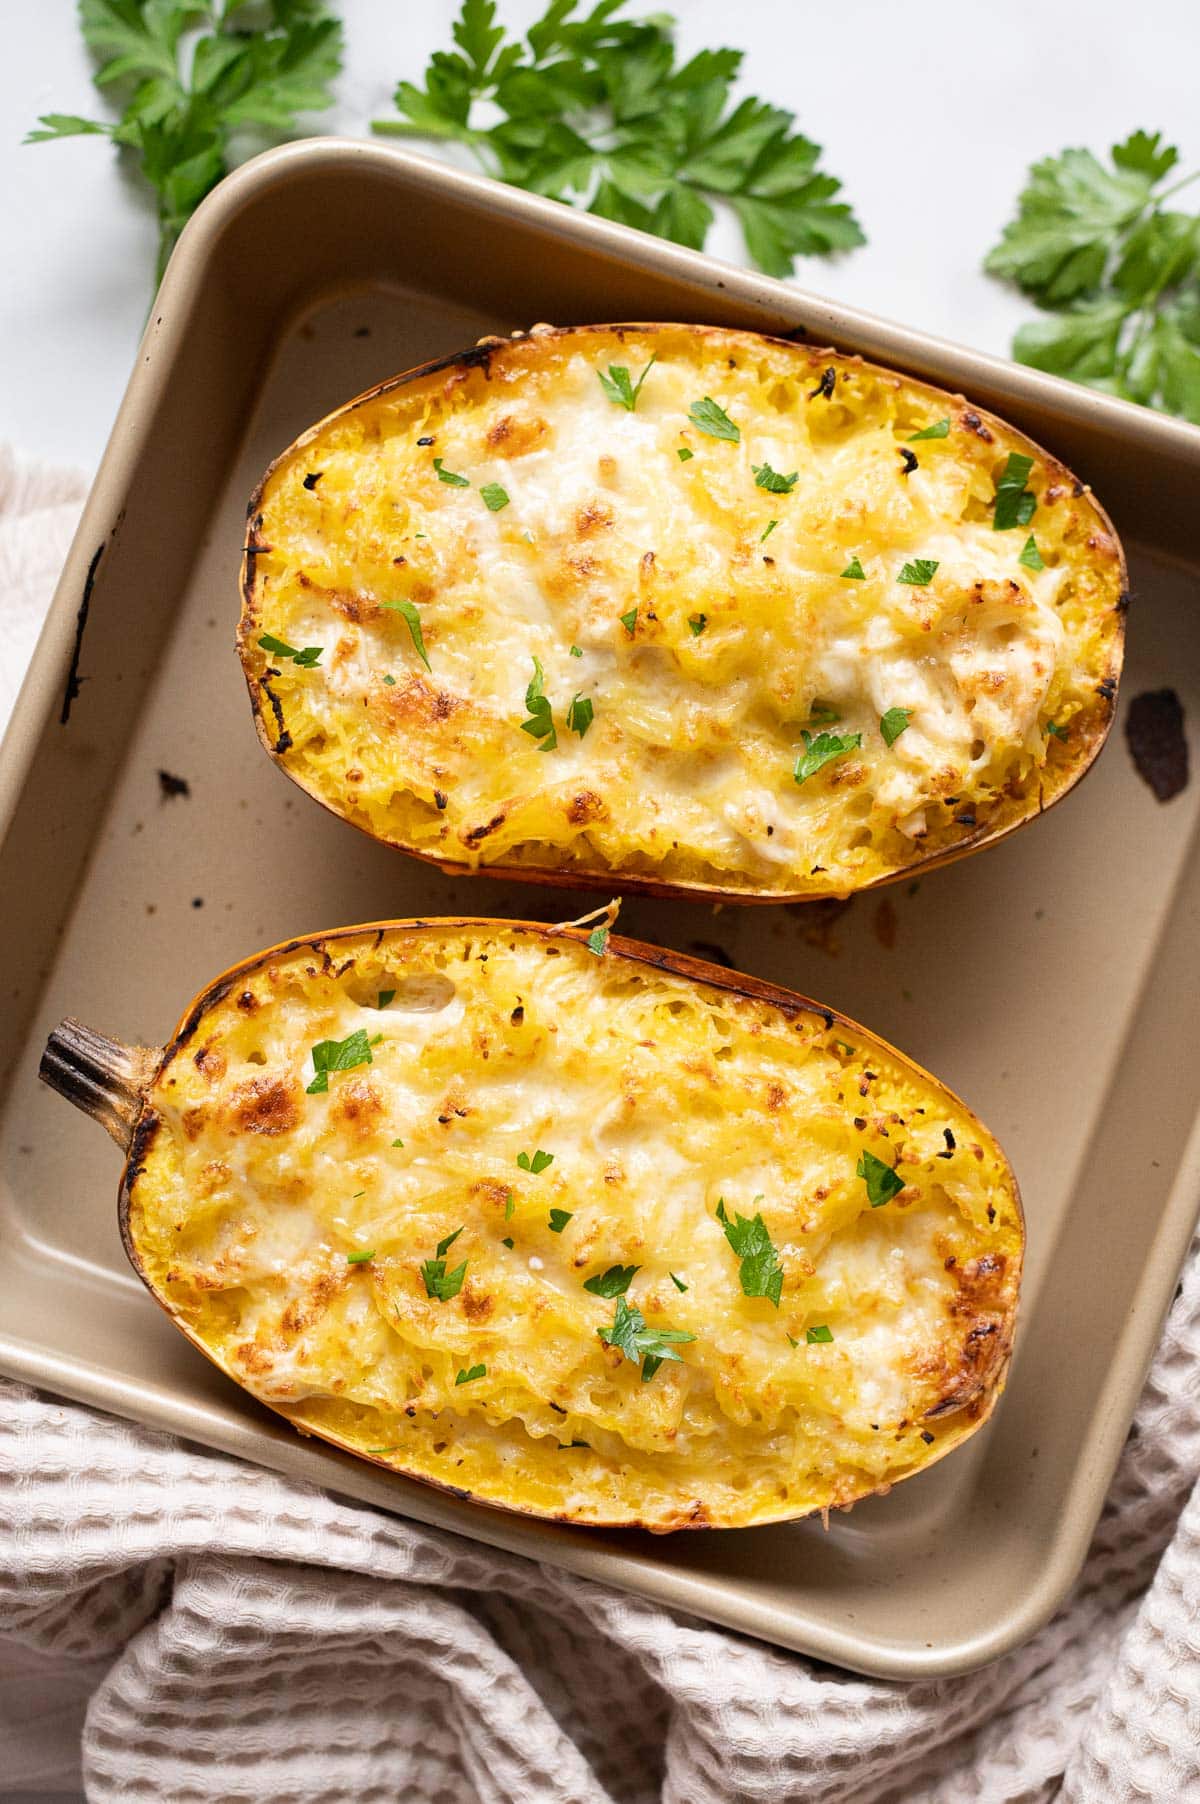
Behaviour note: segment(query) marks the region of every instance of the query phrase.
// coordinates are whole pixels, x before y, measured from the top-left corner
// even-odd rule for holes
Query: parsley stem
[[[1193,182],[1200,178],[1200,168],[1171,186],[1154,197],[1156,207],[1160,206],[1162,202],[1170,198]]]
[[[476,144],[484,141],[486,134],[455,123],[440,123],[429,118],[419,124],[402,119],[383,118],[371,120],[371,130],[382,135],[455,141]]]

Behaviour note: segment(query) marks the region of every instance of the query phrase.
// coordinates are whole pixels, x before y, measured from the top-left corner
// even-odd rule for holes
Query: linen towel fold
[[[1015,1654],[962,1679],[904,1685],[875,1682],[790,1656],[575,1578],[402,1520],[8,1382],[0,1386],[0,1724],[5,1750],[0,1787],[58,1789],[78,1776],[94,1804],[657,1804],[1129,1804],[1200,1804],[1200,1239],[1192,1251],[1083,1575],[1057,1619]],[[28,654],[82,489],[81,478],[31,467],[0,449],[0,725]],[[78,1767],[62,1750],[81,1723]]]

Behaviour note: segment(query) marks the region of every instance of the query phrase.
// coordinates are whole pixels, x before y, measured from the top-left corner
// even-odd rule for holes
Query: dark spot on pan
[[[203,897],[197,896],[192,898],[191,906],[195,909],[201,909],[204,905],[204,901]]]
[[[1115,679],[1106,677],[1096,687],[1096,693],[1107,701],[1112,701],[1116,695],[1117,685]]]
[[[1125,730],[1131,757],[1138,774],[1160,802],[1169,801],[1187,786],[1189,775],[1188,747],[1184,729],[1184,710],[1177,694],[1171,687],[1144,692],[1133,698],[1126,717]]]
[[[366,338],[370,336],[370,328],[366,325],[359,325],[354,330],[353,337],[361,339]]]
[[[164,799],[171,799],[179,796],[190,797],[190,786],[187,780],[168,771],[160,768],[157,773],[161,794]]]
[[[93,554],[86,575],[82,595],[77,612],[74,644],[66,682],[62,707],[60,714],[60,725],[67,725],[72,705],[79,694],[84,679],[78,674],[84,633],[86,627],[98,565],[105,548],[103,541]]]
[[[1131,594],[1127,591],[1123,591],[1118,598],[1116,605],[1116,611],[1123,615],[1128,612],[1131,600]]]

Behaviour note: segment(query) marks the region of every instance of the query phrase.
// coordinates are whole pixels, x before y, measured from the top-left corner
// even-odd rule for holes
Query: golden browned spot
[[[510,458],[523,455],[537,446],[545,435],[547,428],[546,420],[539,417],[524,417],[506,413],[498,419],[487,430],[486,441],[491,450],[502,450],[505,456]]]
[[[184,1132],[189,1141],[194,1141],[202,1131],[208,1116],[208,1109],[200,1107],[194,1107],[184,1111],[181,1118]]]
[[[777,1081],[773,1080],[767,1084],[766,1095],[767,1108],[772,1112],[778,1112],[783,1106],[788,1094],[786,1087]]]
[[[225,1074],[228,1065],[224,1054],[211,1042],[200,1048],[194,1055],[194,1062],[198,1070],[211,1082],[218,1082]]]
[[[330,1102],[330,1111],[334,1119],[353,1131],[358,1138],[367,1139],[373,1134],[384,1112],[384,1104],[378,1089],[369,1077],[355,1075],[340,1084]]]
[[[613,513],[598,501],[590,501],[577,511],[575,517],[575,531],[580,538],[585,538],[595,533],[610,529],[613,523]]]
[[[292,1298],[284,1310],[280,1320],[281,1328],[290,1335],[298,1334],[315,1323],[324,1312],[332,1299],[342,1287],[343,1278],[331,1272],[323,1272],[312,1281],[305,1294]]]
[[[470,1322],[480,1322],[490,1316],[494,1308],[494,1299],[492,1295],[475,1290],[469,1282],[464,1285],[462,1293],[463,1309]]]
[[[427,726],[445,721],[467,705],[463,700],[433,686],[421,674],[414,674],[405,684],[385,690],[384,704],[393,723],[397,725]]]
[[[372,597],[360,593],[352,594],[342,593],[334,591],[327,594],[328,603],[334,610],[352,623],[359,624],[378,618],[382,611],[377,601]]]
[[[288,1079],[266,1075],[250,1079],[233,1089],[230,1097],[229,1112],[234,1129],[255,1135],[276,1136],[294,1128],[299,1118],[299,1108],[294,1084]]]
[[[237,1007],[245,1013],[250,1014],[256,1011],[260,1005],[252,990],[244,990],[237,999]]]
[[[477,845],[504,824],[506,815],[502,812],[491,818],[489,822],[477,825],[467,830],[462,836],[464,843],[470,846]]]
[[[249,1372],[259,1374],[269,1371],[274,1363],[271,1353],[254,1342],[243,1342],[233,1349],[234,1358]]]
[[[575,825],[582,825],[592,821],[607,818],[607,809],[599,796],[589,789],[577,793],[566,806],[567,818]]]

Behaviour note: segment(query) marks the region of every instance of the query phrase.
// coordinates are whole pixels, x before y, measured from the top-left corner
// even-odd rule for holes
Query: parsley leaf
[[[142,179],[155,191],[159,234],[157,277],[161,276],[172,248],[190,214],[231,168],[235,135],[241,151],[248,131],[259,147],[295,130],[301,115],[322,111],[332,103],[331,85],[341,67],[342,27],[324,0],[267,0],[259,27],[246,25],[241,5],[197,5],[194,0],[83,0],[79,15],[85,43],[96,61],[95,85],[122,98],[124,107],[115,123],[55,113],[44,115],[26,143],[83,135],[103,135],[134,154]],[[189,30],[195,24],[204,27],[198,37]]]
[[[603,925],[593,930],[587,937],[586,943],[588,951],[597,956],[603,956],[606,949],[609,935],[609,929]]]
[[[260,647],[278,657],[293,660],[298,669],[315,667],[318,663],[324,648],[320,646],[312,646],[301,649],[295,648],[270,634],[262,634],[258,642]]]
[[[306,1094],[325,1093],[328,1089],[329,1074],[373,1063],[372,1046],[365,1029],[359,1029],[342,1041],[326,1040],[314,1045],[311,1053],[315,1075],[313,1080],[307,1087]]]
[[[1009,454],[1004,468],[996,484],[993,526],[996,531],[1007,530],[1017,525],[1027,525],[1036,510],[1036,497],[1025,486],[1033,465],[1033,457],[1017,452]]]
[[[771,534],[775,530],[779,523],[777,519],[771,519],[760,536],[760,543],[764,542]]]
[[[886,711],[880,720],[880,730],[886,745],[890,748],[898,738],[908,727],[912,710],[896,707]]]
[[[539,659],[535,655],[532,660],[536,674],[527,686],[525,694],[525,703],[529,717],[521,723],[521,730],[540,740],[539,750],[546,752],[557,747],[557,735],[553,720],[551,704],[544,694],[544,671]]]
[[[438,456],[433,459],[433,466],[437,474],[439,481],[446,485],[458,487],[471,487],[470,479],[458,473],[453,472],[445,468],[442,457]]]
[[[950,429],[949,417],[945,417],[909,435],[908,442],[915,442],[942,439],[948,437]]]
[[[857,555],[852,558],[847,566],[840,574],[841,580],[866,580],[865,572]]]
[[[636,628],[638,612],[636,607],[620,616],[620,620],[627,633],[632,637]]]
[[[736,1212],[732,1222],[724,1207],[723,1199],[719,1199],[716,1211],[717,1220],[721,1223],[727,1240],[740,1261],[740,1282],[743,1293],[749,1297],[763,1297],[779,1308],[783,1278],[783,1271],[761,1214],[749,1219]]]
[[[806,1328],[805,1339],[807,1344],[827,1344],[832,1342],[834,1337],[830,1328],[823,1323]]]
[[[704,631],[707,624],[707,617],[703,612],[688,617],[688,625],[693,637],[699,637]]]
[[[883,1206],[904,1189],[904,1181],[895,1170],[868,1151],[864,1151],[860,1157],[856,1169],[856,1176],[865,1180],[869,1202],[872,1208]]]
[[[424,644],[421,620],[416,605],[406,599],[396,601],[381,601],[380,606],[386,610],[398,612],[406,622],[414,648],[427,668],[431,670],[431,664]]]
[[[675,1347],[695,1340],[695,1335],[687,1331],[648,1328],[640,1309],[627,1304],[622,1295],[617,1298],[613,1323],[608,1329],[601,1328],[596,1331],[604,1344],[617,1347],[626,1359],[641,1365],[643,1383],[651,1379],[665,1360],[678,1362],[682,1359]]]
[[[1045,565],[1033,534],[1031,532],[1017,560],[1020,564],[1036,572],[1043,570]]]
[[[420,1272],[428,1298],[444,1302],[452,1299],[460,1293],[468,1261],[463,1261],[452,1271],[446,1272],[446,1256],[450,1247],[463,1230],[461,1228],[438,1243],[435,1257],[422,1262]]]
[[[510,497],[500,484],[493,482],[489,482],[481,487],[479,492],[489,511],[497,512],[509,505]]]
[[[916,559],[905,562],[896,579],[898,583],[915,586],[927,586],[931,581],[938,567],[938,560],[926,559]]]
[[[669,1275],[676,1289],[685,1294],[689,1290],[690,1286],[677,1276],[674,1272],[670,1272]]]
[[[688,418],[700,431],[714,438],[734,443],[740,442],[740,429],[720,405],[709,396],[705,396],[699,401],[692,404],[688,412]]]
[[[861,733],[837,735],[822,731],[814,737],[802,728],[802,737],[805,749],[796,759],[793,775],[796,784],[802,784],[826,764],[861,745]]]
[[[466,0],[451,30],[456,48],[434,53],[421,86],[401,80],[394,94],[398,117],[373,121],[376,131],[461,143],[493,176],[531,191],[587,206],[590,211],[700,249],[714,220],[713,199],[725,201],[739,219],[750,257],[770,274],[789,275],[796,256],[844,250],[864,241],[850,207],[835,199],[841,184],[820,168],[820,147],[794,131],[793,114],[751,97],[733,103],[730,93],[743,57],[732,49],[702,50],[684,63],[677,62],[673,22],[662,12],[640,19],[622,18],[623,0],[600,0],[580,15],[579,0],[547,0],[545,11],[521,40],[496,23],[495,0]]]
[[[582,648],[573,643],[569,650],[569,655],[576,658],[581,658],[583,654]]]
[[[631,412],[635,411],[641,388],[652,366],[657,360],[656,356],[651,356],[636,384],[632,383],[629,368],[610,365],[607,375],[597,370],[598,378],[607,397],[616,404]]]
[[[570,703],[567,715],[567,724],[568,730],[575,732],[580,738],[584,737],[594,718],[594,712],[592,700],[577,693]]]
[[[556,1207],[551,1207],[549,1214],[549,1230],[559,1235],[573,1217],[573,1212]]]
[[[790,494],[798,480],[798,470],[786,476],[773,470],[768,461],[760,465],[752,465],[756,486],[774,494]]]
[[[526,1150],[518,1154],[517,1163],[520,1168],[534,1175],[538,1175],[553,1163],[554,1155],[541,1149],[537,1149],[531,1156]]]
[[[624,1295],[640,1267],[636,1265],[622,1266],[618,1264],[609,1267],[604,1272],[584,1281],[583,1288],[590,1293],[602,1298],[611,1299]]]
[[[346,1259],[347,1264],[354,1265],[368,1262],[377,1256],[374,1248],[347,1254]]]
[[[1012,219],[984,263],[989,272],[1016,283],[1043,311],[1043,316],[1019,328],[1012,350],[1018,360],[1200,423],[1200,217],[1163,204],[1200,174],[1163,184],[1174,171],[1179,153],[1155,134],[1138,131],[1112,148],[1108,165],[1087,149],[1071,148],[1032,166]]]
[[[395,997],[396,989],[379,990],[377,997],[377,1008],[382,1010],[386,1008]]]
[[[688,447],[677,448],[676,454],[678,459],[681,463],[693,460],[694,454]]]
[[[488,1374],[486,1364],[480,1363],[458,1371],[455,1380],[455,1387],[483,1378]]]

